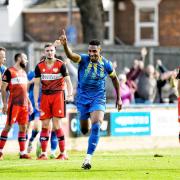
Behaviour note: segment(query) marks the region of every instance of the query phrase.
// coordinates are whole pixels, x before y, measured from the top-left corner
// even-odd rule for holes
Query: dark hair
[[[0,47],[0,51],[2,51],[6,52],[6,49],[4,47]]]
[[[90,41],[89,44],[90,45],[94,45],[99,46],[101,44],[99,40],[95,39],[94,39]]]
[[[16,63],[18,59],[18,58],[22,56],[22,53],[19,53],[15,54],[14,59]]]
[[[51,43],[46,43],[44,47],[45,48],[52,46],[55,46]]]

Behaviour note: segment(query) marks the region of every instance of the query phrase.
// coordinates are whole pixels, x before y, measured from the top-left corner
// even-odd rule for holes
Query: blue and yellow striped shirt
[[[108,60],[101,56],[101,57],[97,63],[91,62],[88,54],[82,54],[81,57],[81,61],[79,62],[78,71],[78,78],[77,97],[77,102],[82,104],[86,104],[90,103],[95,99],[99,98],[100,102],[105,103],[106,99],[105,84],[106,78],[109,74],[109,76],[114,76],[115,74],[115,72],[113,68],[112,63]]]

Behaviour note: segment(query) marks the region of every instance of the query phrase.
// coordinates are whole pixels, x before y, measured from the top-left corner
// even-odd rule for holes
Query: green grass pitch
[[[19,160],[17,154],[7,154],[5,153],[3,161],[0,161],[0,180],[67,180],[97,180],[117,180],[119,179],[124,180],[128,179],[137,180],[142,180],[146,179],[151,180],[173,180],[180,179],[180,148],[178,149],[170,149],[136,150],[126,150],[111,152],[99,152],[101,151],[96,152],[93,158],[92,163],[92,170],[84,170],[80,168],[82,164],[84,156],[84,152],[69,152],[69,160],[67,161],[54,160],[40,161],[36,160],[35,155],[32,160]],[[154,157],[157,155],[161,155],[164,157]]]

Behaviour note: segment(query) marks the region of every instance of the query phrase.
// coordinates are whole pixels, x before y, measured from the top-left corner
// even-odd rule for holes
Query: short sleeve
[[[112,62],[108,60],[106,60],[105,66],[106,70],[110,77],[116,76],[115,75],[115,71],[113,67]]]
[[[40,78],[41,76],[41,74],[38,64],[35,69],[35,78]]]
[[[85,54],[80,54],[81,60],[79,63],[83,64],[85,61],[89,60],[89,55]]]
[[[2,76],[7,68],[5,67],[7,66],[2,65],[0,67],[0,72]]]
[[[8,68],[4,73],[2,79],[3,83],[4,82],[10,83],[11,79],[11,74]]]
[[[69,75],[69,73],[67,69],[65,64],[62,64],[60,71],[60,72],[63,76],[64,77]]]

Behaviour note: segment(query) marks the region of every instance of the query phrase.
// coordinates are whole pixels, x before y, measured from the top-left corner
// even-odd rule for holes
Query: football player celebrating
[[[88,132],[89,128],[88,120],[90,117],[91,123],[91,131],[88,143],[87,154],[82,165],[82,169],[91,169],[91,158],[97,146],[99,140],[100,134],[100,126],[103,121],[106,103],[105,83],[107,75],[111,78],[113,85],[116,91],[116,106],[119,112],[121,109],[122,103],[120,93],[120,87],[118,78],[111,62],[101,55],[101,46],[99,40],[90,40],[88,48],[88,54],[82,54],[80,55],[73,52],[68,45],[66,35],[64,29],[63,32],[59,39],[64,48],[64,50],[68,58],[79,65],[78,68],[78,76],[77,99],[77,107],[80,114],[81,130],[82,133],[85,134]]]

